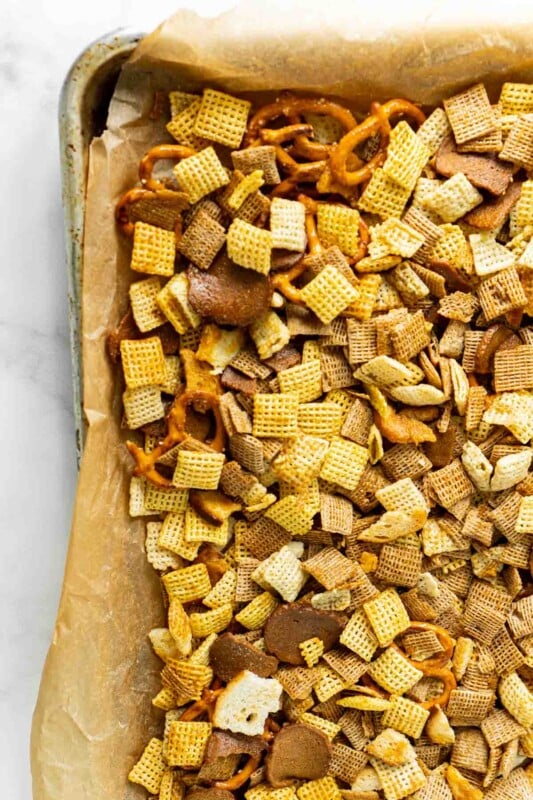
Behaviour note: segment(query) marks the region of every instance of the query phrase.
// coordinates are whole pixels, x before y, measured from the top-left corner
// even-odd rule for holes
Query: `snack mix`
[[[160,689],[151,702],[165,716],[160,737],[150,739],[128,776],[158,800],[528,800],[533,799],[533,470],[533,85],[505,83],[495,104],[480,83],[446,99],[430,113],[404,98],[372,103],[365,118],[331,100],[284,93],[262,108],[211,88],[197,94],[170,92],[169,142],[150,149],[139,164],[140,185],[124,193],[116,207],[117,225],[132,242],[130,309],[108,339],[109,356],[124,369],[124,425],[131,430],[131,517],[146,517],[146,556],[160,577],[168,624],[148,634],[162,665]]]

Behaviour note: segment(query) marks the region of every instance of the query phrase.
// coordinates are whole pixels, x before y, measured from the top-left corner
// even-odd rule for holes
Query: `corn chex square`
[[[411,478],[403,478],[392,483],[376,491],[376,498],[383,506],[388,511],[395,511],[399,510],[408,512],[414,509],[427,509],[427,504],[423,495],[416,486]]]
[[[213,147],[207,147],[196,154],[180,161],[174,168],[174,174],[182,190],[186,192],[191,203],[195,203],[203,197],[229,183],[229,176],[219,159]]]
[[[292,438],[298,435],[297,417],[298,409],[298,395],[289,393],[267,394],[257,393],[254,398],[253,435],[259,438]]]
[[[418,130],[416,134],[419,139],[425,144],[429,151],[430,157],[436,153],[446,136],[450,133],[451,129],[446,113],[443,108],[436,108],[428,117]]]
[[[301,290],[301,297],[307,305],[323,323],[328,324],[340,313],[348,307],[358,296],[358,291],[336,267],[329,264]]]
[[[519,199],[515,207],[516,217],[516,224],[520,227],[531,225],[533,225],[533,180],[527,180],[522,183],[520,195]]]
[[[334,778],[329,776],[305,783],[296,790],[298,800],[342,800],[342,796],[338,786]]]
[[[353,256],[357,254],[359,246],[359,226],[360,216],[357,210],[344,206],[321,202],[318,206],[317,215],[317,231],[321,244],[326,248],[336,245],[345,255]]]
[[[437,189],[427,196],[424,201],[424,207],[439,215],[444,222],[451,223],[462,217],[483,201],[483,197],[470,182],[463,173],[458,172],[440,185]]]
[[[383,172],[391,179],[403,188],[410,191],[414,189],[416,183],[421,174],[423,168],[430,156],[430,151],[421,138],[413,130],[406,121],[401,121],[393,129],[390,134],[390,142],[387,148],[387,156],[383,166]]]
[[[229,524],[227,519],[220,525],[214,525],[209,523],[202,517],[190,506],[185,510],[184,537],[186,542],[210,542],[222,547],[227,544],[229,533]]]
[[[252,574],[252,579],[264,589],[273,592],[277,592],[287,602],[293,602],[298,596],[308,577],[299,560],[289,547],[285,546],[262,562],[258,566]]]
[[[323,480],[331,482],[351,491],[356,488],[367,464],[369,454],[367,449],[355,443],[341,437],[334,437],[332,440],[322,465],[320,476]]]
[[[282,449],[271,464],[273,471],[278,478],[297,490],[304,489],[311,481],[319,476],[322,464],[328,450],[329,444],[327,440],[307,435],[301,435],[283,445]]]
[[[199,452],[180,450],[178,454],[176,467],[173,477],[173,485],[179,488],[214,489],[218,488],[221,473],[225,458],[224,454],[215,452]]]
[[[201,103],[200,97],[194,97],[196,98],[178,113],[172,117],[170,122],[166,125],[166,129],[178,143],[199,150],[207,144],[206,140],[195,135],[194,130],[194,126]]]
[[[378,168],[374,172],[358,202],[358,207],[362,210],[374,213],[384,218],[391,217],[401,217],[410,195],[411,191],[401,186],[393,180],[384,172],[382,168]]]
[[[250,269],[265,275],[269,272],[271,267],[272,233],[266,230],[257,227],[241,219],[235,219],[228,230],[227,237],[227,244],[228,256],[237,264],[245,268]]]
[[[192,635],[194,638],[203,639],[213,634],[219,633],[226,629],[232,620],[233,612],[233,605],[230,603],[225,603],[206,612],[192,612],[189,617]]]
[[[176,599],[183,603],[187,603],[196,600],[200,600],[208,594],[211,589],[211,584],[206,564],[200,563],[164,574],[162,580],[170,600]]]
[[[298,364],[285,370],[281,370],[278,374],[278,378],[281,392],[294,394],[297,396],[300,403],[308,403],[320,397],[322,393],[322,379],[320,361],[316,360],[311,360],[304,363]]]
[[[405,222],[395,218],[388,219],[379,226],[379,239],[386,243],[389,249],[390,253],[399,255],[405,258],[409,258],[413,256],[425,242],[425,236]]]
[[[266,591],[253,599],[235,615],[235,620],[249,630],[257,630],[263,627],[266,621],[272,614],[280,603],[270,592]]]
[[[506,82],[502,87],[499,102],[501,105],[503,115],[516,115],[533,113],[533,84]]]
[[[408,796],[413,796],[415,792],[425,786],[426,782],[426,778],[425,774],[417,760],[408,761],[404,764],[397,766],[387,764],[380,759],[371,758],[370,762],[377,774],[379,780],[386,800],[400,800]]]
[[[370,600],[363,604],[364,611],[381,647],[389,646],[396,637],[410,626],[410,620],[404,605],[395,589],[389,588],[382,592],[375,598]]]
[[[133,271],[164,276],[171,276],[174,272],[174,266],[176,251],[176,239],[174,231],[170,231],[142,222],[135,222],[134,229],[133,248],[130,266]]]
[[[499,155],[500,159],[512,161],[529,171],[533,170],[533,114],[520,116],[511,129],[511,130]]]
[[[413,687],[422,678],[424,674],[421,670],[414,667],[399,651],[394,648],[388,647],[379,658],[371,663],[368,670],[369,674],[379,685],[392,694],[400,695],[403,694]]]
[[[166,378],[166,365],[160,337],[151,337],[145,339],[135,340],[123,339],[120,344],[120,350],[125,381],[128,389],[158,385],[164,383]]]
[[[425,709],[420,705],[406,698],[398,696],[393,696],[389,707],[385,712],[382,719],[383,725],[399,731],[411,737],[416,738],[421,736],[424,726],[429,716],[429,711]]]
[[[380,645],[366,616],[362,610],[356,610],[352,615],[340,636],[340,643],[359,656],[366,662],[370,662],[375,652]]]
[[[128,775],[128,780],[134,783],[141,785],[151,793],[157,794],[160,788],[162,779],[167,767],[163,754],[163,741],[153,737],[149,742],[138,761]]]
[[[156,299],[157,295],[161,290],[162,286],[158,277],[153,277],[145,280],[132,283],[129,290],[130,301],[133,315],[137,326],[141,332],[147,332],[161,325],[166,321],[164,316],[157,304]]]
[[[132,389],[126,389],[123,395],[124,410],[127,424],[130,429],[135,429],[162,418],[165,412],[161,397],[161,391],[159,387],[155,386],[143,386]]]
[[[470,234],[469,239],[473,255],[476,274],[480,276],[484,276],[512,266],[515,262],[515,257],[511,251],[496,241],[491,231],[484,231],[477,234]]]
[[[196,558],[200,544],[199,542],[187,542],[185,539],[185,509],[182,511],[168,513],[163,521],[158,542],[160,546],[177,554],[188,561],[192,561]]]
[[[195,121],[194,130],[195,134],[235,149],[240,146],[246,128],[251,102],[211,89],[205,89],[203,93],[200,107]]]
[[[275,197],[272,201],[270,209],[270,228],[272,235],[272,247],[301,252],[305,249],[306,238],[305,225],[305,208],[301,202]]]
[[[324,438],[330,438],[335,435],[340,433],[340,429],[342,424],[342,410],[337,404],[324,401],[323,403],[303,403],[299,405],[298,412],[298,427],[303,433]]]
[[[166,753],[167,761],[170,766],[197,768],[202,765],[208,740],[212,732],[212,725],[206,722],[184,721],[177,720],[170,723],[168,733]]]
[[[191,328],[196,328],[200,326],[201,320],[200,316],[195,312],[188,300],[189,281],[185,272],[181,272],[171,278],[157,295],[157,304],[166,318],[178,333],[182,334]]]

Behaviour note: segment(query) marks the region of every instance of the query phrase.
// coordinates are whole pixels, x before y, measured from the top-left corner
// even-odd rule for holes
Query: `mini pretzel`
[[[451,691],[456,688],[456,680],[450,669],[443,666],[450,660],[453,653],[454,641],[447,631],[441,627],[427,622],[412,621],[404,633],[412,630],[417,631],[430,631],[434,633],[443,648],[442,652],[431,658],[420,661],[415,661],[409,658],[405,652],[395,644],[392,645],[412,666],[422,671],[425,676],[440,680],[443,685],[441,695],[419,703],[423,708],[429,709],[437,705],[446,705],[449,699]]]
[[[156,146],[150,149],[142,159],[139,165],[139,179],[144,188],[155,190],[160,190],[166,188],[163,183],[157,180],[152,177],[153,170],[156,162],[163,159],[180,160],[195,155],[197,151],[192,148],[182,145],[165,144]]]
[[[197,701],[187,708],[180,717],[180,721],[193,721],[207,712],[210,720],[212,717],[213,711],[213,707],[218,697],[223,690],[220,684],[219,679],[215,679],[211,687],[203,690],[201,699]]]
[[[209,392],[196,391],[186,391],[176,398],[168,415],[168,432],[164,440],[149,453],[131,441],[126,442],[126,446],[136,461],[136,466],[132,473],[136,476],[143,476],[157,486],[166,487],[172,486],[172,481],[159,473],[156,468],[156,461],[175,445],[187,438],[185,427],[188,406],[194,403],[200,401],[214,413],[216,426],[214,439],[209,443],[212,449],[219,452],[223,450],[225,441],[224,428],[219,408],[219,398]]]
[[[124,193],[120,198],[115,209],[115,218],[117,223],[126,236],[133,236],[134,232],[134,223],[130,221],[128,210],[130,206],[143,199],[152,198],[158,198],[162,200],[171,200],[175,197],[177,193],[165,188],[154,190],[137,187]],[[181,236],[182,221],[180,214],[176,221],[175,232],[177,245]]]
[[[374,170],[384,162],[386,157],[386,152],[385,148],[390,130],[390,117],[401,115],[409,116],[419,125],[424,122],[425,116],[419,107],[406,100],[400,99],[393,99],[381,105],[373,104],[373,112],[359,125],[346,133],[331,154],[330,163],[331,171],[338,182],[347,186],[354,186],[366,181],[371,177]],[[382,135],[380,150],[364,166],[352,171],[347,169],[347,160],[356,146],[380,131]]]
[[[347,132],[358,125],[352,113],[344,107],[334,102],[319,98],[307,97],[296,97],[288,93],[283,95],[272,103],[264,106],[255,113],[249,122],[247,131],[245,135],[244,146],[249,146],[260,137],[260,132],[269,122],[282,116],[294,120],[294,117],[304,113],[310,113],[325,114],[337,120]],[[300,154],[313,160],[317,161],[327,158],[332,146],[313,142],[304,135],[300,133],[297,146]]]

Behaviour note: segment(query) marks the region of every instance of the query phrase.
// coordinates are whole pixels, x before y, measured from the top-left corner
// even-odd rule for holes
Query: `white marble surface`
[[[205,14],[216,13],[232,5],[231,0],[152,0],[145,4],[116,0],[91,0],[90,4],[54,0],[0,1],[0,160],[4,190],[0,192],[0,440],[2,444],[0,522],[2,549],[0,570],[0,784],[2,796],[11,800],[28,800],[31,796],[29,761],[29,730],[42,667],[52,631],[60,593],[76,479],[76,472],[67,315],[67,283],[64,257],[57,120],[57,104],[62,81],[72,61],[91,40],[120,26],[149,31],[182,4]]]

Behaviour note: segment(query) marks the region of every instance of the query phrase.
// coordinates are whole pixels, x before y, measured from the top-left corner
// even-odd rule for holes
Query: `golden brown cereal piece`
[[[320,477],[325,480],[339,485],[346,489],[351,490],[355,489],[360,479],[368,460],[368,450],[355,443],[340,437],[334,437],[327,452],[321,468]]]
[[[482,202],[483,197],[461,172],[457,172],[425,198],[424,207],[437,214],[445,222],[454,222]]]
[[[199,137],[194,134],[194,125],[201,103],[201,99],[195,97],[195,99],[173,116],[171,120],[166,126],[167,130],[179,144],[185,145],[195,149],[200,150],[208,144],[206,140]]]
[[[407,122],[401,121],[391,131],[389,144],[387,150],[387,157],[383,165],[383,172],[396,183],[406,189],[412,191],[424,167],[430,156],[430,151],[424,142],[423,137],[413,131]]]
[[[271,252],[273,244],[273,240],[271,232],[257,227],[241,219],[235,219],[228,230],[227,237],[227,248],[229,258],[237,264],[247,269],[253,270],[264,275],[269,273],[271,266]]]
[[[382,719],[383,725],[389,727],[414,738],[420,737],[425,724],[429,716],[430,712],[417,703],[403,697],[393,696],[389,706],[386,710]]]
[[[203,761],[207,743],[212,731],[212,725],[206,722],[186,721],[177,720],[170,723],[168,734],[166,754],[169,766],[179,766],[191,768],[200,767]]]
[[[234,616],[236,620],[249,630],[256,630],[262,628],[268,618],[269,619],[280,603],[270,592],[263,592],[248,603],[239,613]]]
[[[167,767],[162,754],[163,746],[163,741],[156,738],[152,738],[144,750],[139,760],[132,769],[128,776],[128,780],[141,785],[150,792],[154,793],[158,793],[160,788],[162,779]]]
[[[162,580],[170,599],[176,598],[183,603],[199,600],[208,594],[211,588],[211,583],[209,579],[209,575],[205,564],[196,564],[189,567],[171,572],[163,576]]]
[[[495,241],[491,232],[485,231],[478,234],[473,234],[469,236],[470,245],[473,253],[476,274],[482,277],[507,268],[513,266],[515,259],[514,255],[506,248]]]
[[[384,647],[390,644],[394,638],[409,627],[410,620],[397,592],[390,588],[382,592],[374,599],[370,600],[363,604],[364,611],[381,646]]]
[[[124,411],[128,427],[132,429],[138,428],[163,417],[165,413],[165,409],[161,397],[161,391],[159,387],[155,386],[144,386],[127,390],[123,394]]]
[[[524,307],[527,302],[527,297],[524,292],[517,272],[514,266],[501,271],[486,279],[482,282],[478,290],[478,295],[485,318],[489,321],[510,311]]]
[[[502,114],[507,115],[511,115],[528,114],[533,112],[533,84],[505,82],[502,87],[499,101],[502,108]]]
[[[130,266],[133,271],[165,276],[171,276],[174,271],[176,241],[174,231],[168,231],[143,222],[136,222],[134,228],[134,238],[132,256]]]
[[[408,761],[404,764],[398,766],[388,765],[380,759],[371,758],[370,762],[376,771],[378,775],[386,800],[399,800],[412,794],[417,790],[422,788],[426,782],[426,776],[416,760]]]
[[[289,438],[294,437],[298,434],[297,421],[298,397],[290,393],[276,394],[265,394],[257,393],[254,398],[254,408],[253,435],[262,438]]]
[[[500,679],[498,690],[501,701],[505,708],[518,723],[528,729],[533,723],[533,697],[529,689],[516,672],[512,672]]]
[[[256,347],[258,354],[261,359],[271,358],[270,357],[284,348],[288,343],[290,339],[290,333],[287,327],[278,314],[272,311],[259,315],[252,323],[249,330],[250,335]]]
[[[187,194],[191,203],[195,203],[203,197],[228,183],[229,179],[227,174],[215,151],[212,147],[208,147],[195,155],[182,159],[174,168],[174,174],[180,186]]]
[[[463,776],[461,772],[451,765],[448,765],[446,772],[446,779],[451,790],[454,800],[483,800],[483,794],[482,790],[476,788]]]
[[[141,281],[132,283],[129,292],[131,306],[133,315],[137,326],[141,332],[146,332],[158,327],[166,321],[164,316],[156,302],[156,298],[162,287],[161,283],[158,277],[154,277]]]
[[[530,172],[533,168],[533,115],[528,115],[520,116],[511,129],[499,156],[501,159],[510,161],[523,167]]]
[[[357,297],[359,291],[332,265],[328,265],[301,290],[301,297],[306,304],[318,317],[324,323],[329,323]]]
[[[250,102],[232,96],[212,89],[205,89],[203,93],[201,103],[194,127],[195,134],[235,149],[240,146],[245,131],[251,104]]]
[[[160,337],[151,337],[140,340],[121,340],[120,349],[124,376],[128,389],[132,389],[163,384],[166,379],[166,366]]]
[[[359,200],[359,209],[377,214],[383,218],[392,217],[400,217],[410,196],[411,190],[402,187],[388,176],[385,173],[382,168],[377,168],[373,173],[371,178]]]

